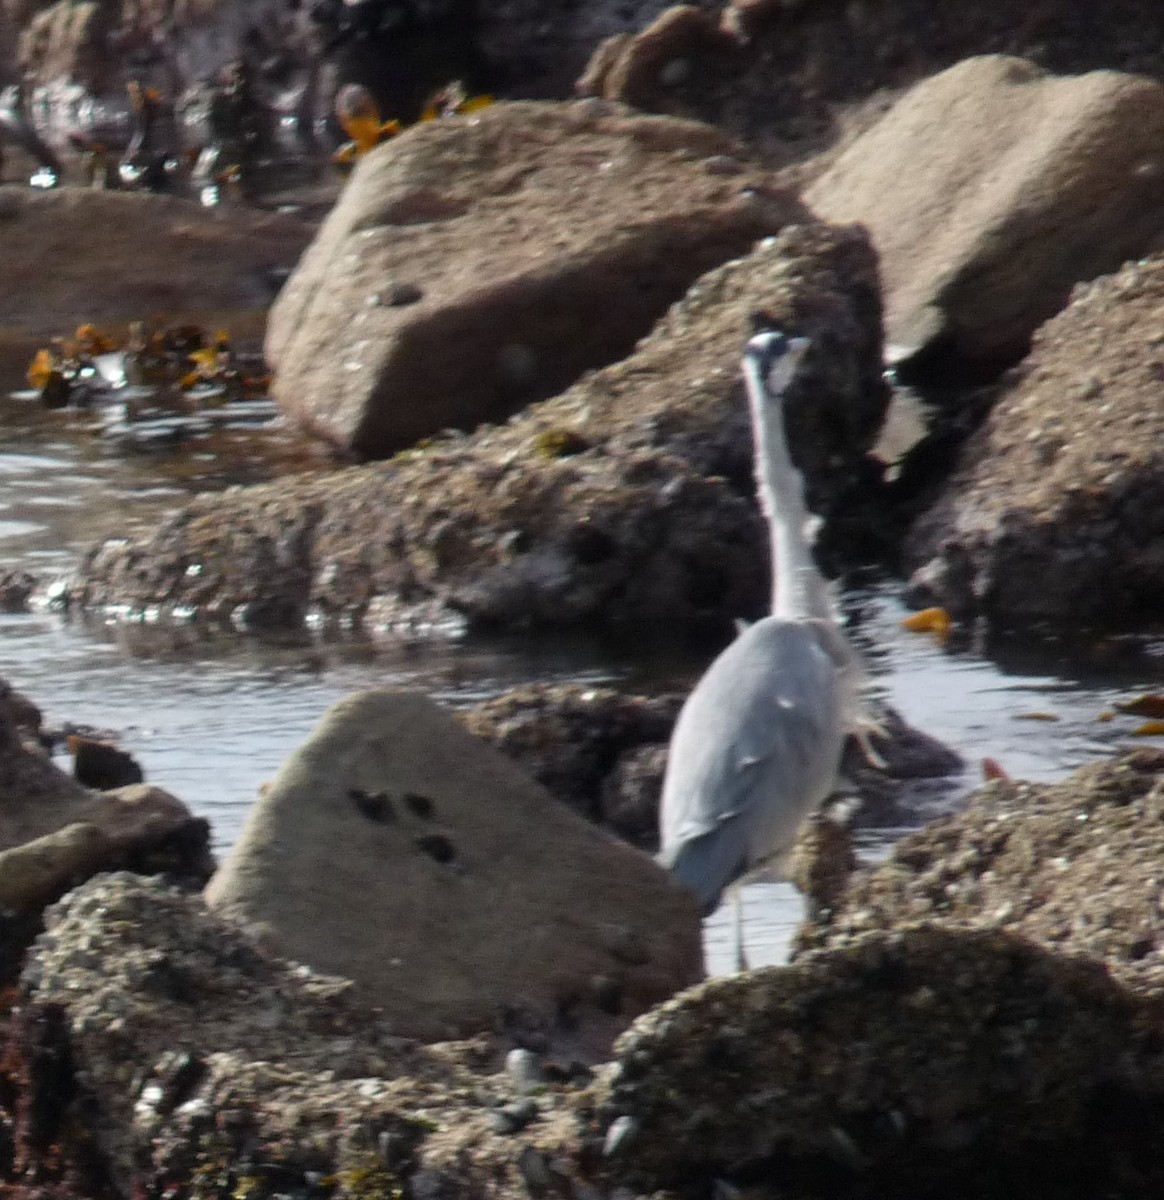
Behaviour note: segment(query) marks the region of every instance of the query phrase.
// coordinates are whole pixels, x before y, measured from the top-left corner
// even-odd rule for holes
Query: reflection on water
[[[388,642],[306,643],[277,646],[190,631],[176,638],[147,627],[91,626],[40,613],[0,616],[4,675],[39,703],[51,721],[72,720],[118,731],[122,744],[139,758],[150,781],[172,791],[212,821],[219,850],[235,841],[256,794],[335,702],[361,688],[413,685],[451,705],[465,705],[527,681],[609,683],[640,691],[689,688],[709,657],[633,657],[577,639],[518,636],[425,643]],[[991,654],[942,648],[932,637],[902,632],[903,609],[890,586],[847,597],[847,608],[885,698],[910,722],[960,751],[968,770],[941,802],[947,806],[981,778],[980,759],[992,757],[1012,775],[1048,781],[1134,741],[1135,717],[1100,719],[1132,694],[1164,689],[1164,641],[1145,637],[1059,644],[1015,640],[991,647]],[[152,523],[192,493],[306,468],[324,469],[300,443],[270,423],[270,410],[252,409],[186,429],[173,445],[110,436],[108,412],[46,412],[27,400],[0,400],[0,423],[7,435],[0,456],[0,567],[19,567],[42,574],[66,570],[87,542]],[[781,960],[800,911],[800,899],[788,884],[757,884],[745,889],[746,942],[754,965]],[[730,969],[734,920],[729,905],[708,922],[708,962],[714,970]],[[861,847],[865,858],[881,856],[902,828],[866,830]]]
[[[182,413],[148,412],[136,417],[124,397],[86,409],[46,410],[27,392],[6,393],[0,387],[0,428],[4,433],[0,456],[0,568],[17,566],[36,571],[69,569],[77,550],[103,537],[125,535],[152,524],[192,494],[235,484],[261,482],[281,474],[322,467],[318,449],[279,427],[271,400],[254,400]]]

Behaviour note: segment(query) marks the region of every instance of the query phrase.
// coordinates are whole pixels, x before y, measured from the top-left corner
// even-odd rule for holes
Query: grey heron
[[[725,890],[743,876],[779,862],[792,848],[801,827],[834,788],[846,734],[861,731],[864,675],[859,658],[836,619],[828,586],[812,558],[810,523],[801,477],[788,454],[782,411],[784,394],[811,343],[773,330],[755,335],[746,343],[742,367],[752,417],[757,482],[762,507],[770,528],[773,584],[771,614],[744,628],[711,664],[685,702],[672,735],[661,800],[659,861],[695,892],[706,915],[716,908]],[[744,966],[740,901],[736,892],[736,956],[741,970]]]

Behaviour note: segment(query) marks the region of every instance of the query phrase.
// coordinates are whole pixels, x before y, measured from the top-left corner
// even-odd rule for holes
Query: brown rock
[[[627,627],[647,622],[670,636],[694,628],[727,628],[735,617],[762,612],[769,596],[767,532],[754,504],[751,434],[739,373],[739,353],[757,309],[813,338],[817,345],[786,404],[793,453],[808,479],[811,506],[826,516],[824,536],[853,527],[866,548],[875,531],[851,496],[884,411],[876,263],[862,230],[799,225],[701,279],[626,361],[603,369],[505,425],[447,438],[386,463],[198,498],[141,542],[118,538],[89,552],[71,599],[81,604],[178,604],[248,625],[294,625],[309,612],[382,626],[427,626],[449,618],[506,625]]]
[[[1107,68],[1159,78],[1164,74],[1164,14],[1154,0],[1112,0],[1103,7],[1103,20],[1094,20],[1066,0],[1032,9],[1028,0],[998,0],[988,6],[908,0],[890,4],[869,3],[825,4],[796,0],[733,0],[719,9],[719,27],[736,48],[730,53],[718,52],[714,44],[690,58],[691,68],[640,94],[638,102],[651,110],[704,120],[743,140],[774,165],[792,164],[788,178],[814,178],[837,152],[880,117],[903,90],[969,57],[998,52],[1029,57],[1055,73],[1072,74]],[[622,35],[597,47],[577,86],[612,100],[626,99],[604,81],[658,14],[639,5],[638,19],[627,28],[617,26],[598,36]],[[714,21],[717,7],[704,8]]]
[[[39,748],[26,747],[11,710],[0,704],[0,864],[11,860],[12,872],[0,866],[0,904],[10,912],[34,912],[81,879],[98,870],[127,865],[172,872],[175,878],[203,880],[213,867],[208,848],[209,830],[206,822],[195,819],[182,802],[162,789],[139,784],[103,792],[91,792],[58,768]],[[0,947],[0,962],[7,966],[8,946]],[[0,943],[7,937],[7,930],[0,930]]]
[[[597,96],[650,108],[654,97],[684,83],[690,76],[706,70],[705,58],[737,50],[736,39],[722,34],[712,11],[684,3],[670,7],[639,33],[632,36],[618,35],[606,40],[595,52],[586,70],[575,85],[579,94]]]
[[[1073,283],[1106,272],[1147,249],[1164,229],[1164,88],[1145,79],[1097,71],[1081,77],[1053,77],[1025,60],[988,55],[964,62],[914,87],[874,127],[857,139],[805,193],[805,199],[825,220],[865,222],[880,253],[885,284],[887,341],[902,354],[936,346],[967,359],[989,362],[1021,357],[1036,326],[1063,307]]]
[[[586,369],[623,357],[699,275],[804,214],[790,197],[765,191],[765,177],[755,171],[726,179],[705,169],[709,157],[743,153],[729,138],[694,123],[636,116],[600,104],[499,104],[472,116],[418,125],[365,157],[272,310],[266,350],[276,372],[273,394],[288,417],[315,435],[364,457],[381,457],[447,427],[465,428],[503,418],[562,389]]]
[[[1118,620],[1141,613],[1157,613],[1164,576],[1164,415],[1160,402],[1159,312],[1164,300],[1164,257],[1157,255],[1079,289],[1067,309],[1038,332],[1032,354],[1017,371],[1005,378],[1001,393],[982,428],[963,446],[959,467],[935,505],[913,525],[906,548],[918,599],[942,604],[962,616],[981,616],[994,626],[1048,619],[1061,624]]]
[[[431,1040],[492,1028],[507,1029],[586,1056],[601,1054],[631,1017],[702,975],[701,927],[693,903],[652,861],[577,818],[500,755],[469,735],[455,719],[419,693],[371,693],[356,696],[335,707],[308,743],[288,762],[255,808],[244,834],[205,892],[212,908],[252,924],[275,952],[354,981],[362,998],[385,1009],[399,1032]]]
[[[0,852],[0,908],[8,913],[36,910],[61,895],[71,881],[79,882],[91,876],[113,858],[111,839],[96,825],[78,822],[33,840]]]
[[[233,332],[253,336],[263,328],[265,313],[277,289],[279,272],[291,267],[310,238],[311,228],[296,218],[246,209],[214,210],[170,197],[70,188],[42,191],[0,186],[0,253],[7,285],[0,297],[0,347],[16,342],[34,347],[71,330],[62,327],[62,314],[101,325],[122,325],[158,314],[210,324],[228,322]]]

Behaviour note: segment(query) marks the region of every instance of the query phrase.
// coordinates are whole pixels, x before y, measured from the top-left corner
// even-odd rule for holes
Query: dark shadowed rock
[[[690,898],[651,860],[577,818],[506,759],[464,730],[454,717],[418,693],[368,692],[338,704],[257,802],[244,834],[205,892],[212,908],[255,925],[265,943],[281,954],[353,980],[364,1000],[383,1008],[398,1032],[432,1041],[494,1028],[590,1057],[602,1054],[631,1017],[702,976],[699,914]]]
[[[505,693],[460,715],[471,732],[505,753],[552,794],[590,820],[601,823],[636,844],[651,849],[657,848],[658,803],[667,744],[682,701],[682,696],[649,697],[626,694],[613,689],[566,685],[545,687],[534,685]]]
[[[918,599],[939,602],[963,617],[981,616],[994,625],[1050,620],[1058,623],[1116,621],[1138,613],[1157,613],[1164,579],[1164,411],[1160,404],[1159,310],[1164,300],[1164,258],[1156,255],[1078,289],[1069,307],[1039,331],[1032,354],[1004,383],[1001,394],[983,426],[962,448],[959,467],[935,505],[913,525],[906,547]]]
[[[765,175],[755,169],[728,178],[707,169],[710,158],[743,152],[720,132],[689,122],[639,116],[602,104],[539,105],[502,103],[467,117],[421,124],[365,156],[271,311],[266,350],[275,371],[273,392],[284,414],[308,431],[362,457],[382,457],[449,426],[464,428],[503,419],[525,405],[560,391],[585,370],[623,357],[698,276],[805,214],[792,197],[772,191]]]
[[[881,374],[880,312],[875,259],[860,229],[798,225],[701,278],[626,360],[588,375],[557,398],[533,406],[506,425],[442,439],[389,462],[197,498],[142,541],[115,538],[87,554],[70,597],[82,604],[187,606],[201,615],[249,625],[294,625],[310,613],[382,626],[460,616],[488,625],[635,627],[667,614],[665,637],[707,626],[725,629],[734,618],[764,612],[769,594],[767,532],[755,506],[750,423],[739,375],[739,354],[757,310],[812,338],[815,346],[786,402],[792,452],[807,477],[810,505],[826,518],[823,537],[858,543],[865,555],[878,536],[869,508],[850,499],[867,476],[867,452],[879,428],[887,397]]]
[[[760,1193],[804,1197],[938,1195],[960,1199],[1020,1191],[1026,1196],[1086,1195],[1090,1186],[1127,1198],[1152,1192],[1164,1181],[1164,1162],[1152,1126],[1164,1110],[1164,1086],[1150,1011],[1092,961],[1057,955],[1011,933],[913,926],[894,933],[875,933],[783,968],[768,968],[705,983],[640,1018],[619,1042],[602,1109],[617,1161],[642,1190],[780,1181],[780,1189]]]
[[[887,343],[898,356],[936,347],[965,360],[989,363],[1021,358],[1036,327],[1063,307],[1073,283],[1112,270],[1149,247],[1164,228],[1164,87],[1142,78],[1102,71],[1072,78],[1050,76],[1031,63],[1000,55],[966,61],[914,87],[871,129],[858,138],[805,193],[805,199],[825,220],[865,222],[882,259]]]

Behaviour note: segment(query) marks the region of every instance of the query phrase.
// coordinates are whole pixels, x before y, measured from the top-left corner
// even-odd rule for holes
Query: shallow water
[[[2,674],[39,703],[52,723],[67,720],[115,731],[121,744],[139,758],[150,781],[170,790],[211,821],[220,853],[236,840],[258,789],[306,737],[330,705],[359,688],[414,685],[451,705],[468,704],[527,681],[606,683],[645,690],[688,686],[706,663],[692,659],[628,659],[585,639],[514,636],[426,642],[364,641],[271,644],[225,636],[68,620],[51,612],[1,616]],[[885,585],[846,598],[846,609],[886,699],[911,723],[948,743],[968,760],[965,775],[940,788],[913,788],[900,824],[862,831],[860,847],[865,858],[879,858],[898,835],[949,806],[981,779],[980,760],[990,756],[1014,776],[1048,781],[1134,740],[1135,717],[1100,720],[1119,701],[1164,687],[1164,639],[1146,636],[1057,644],[1016,640],[982,651],[945,649],[930,636],[905,633],[895,587]],[[167,431],[148,422],[118,426],[115,413],[42,410],[30,399],[0,398],[0,567],[21,567],[40,574],[68,571],[78,550],[92,539],[151,523],[193,492],[321,466],[310,450],[278,428],[265,403],[176,422]],[[757,884],[745,889],[745,939],[752,964],[780,961],[800,914],[800,899],[788,884]],[[709,968],[726,971],[731,964],[735,920],[729,906],[707,922]]]

